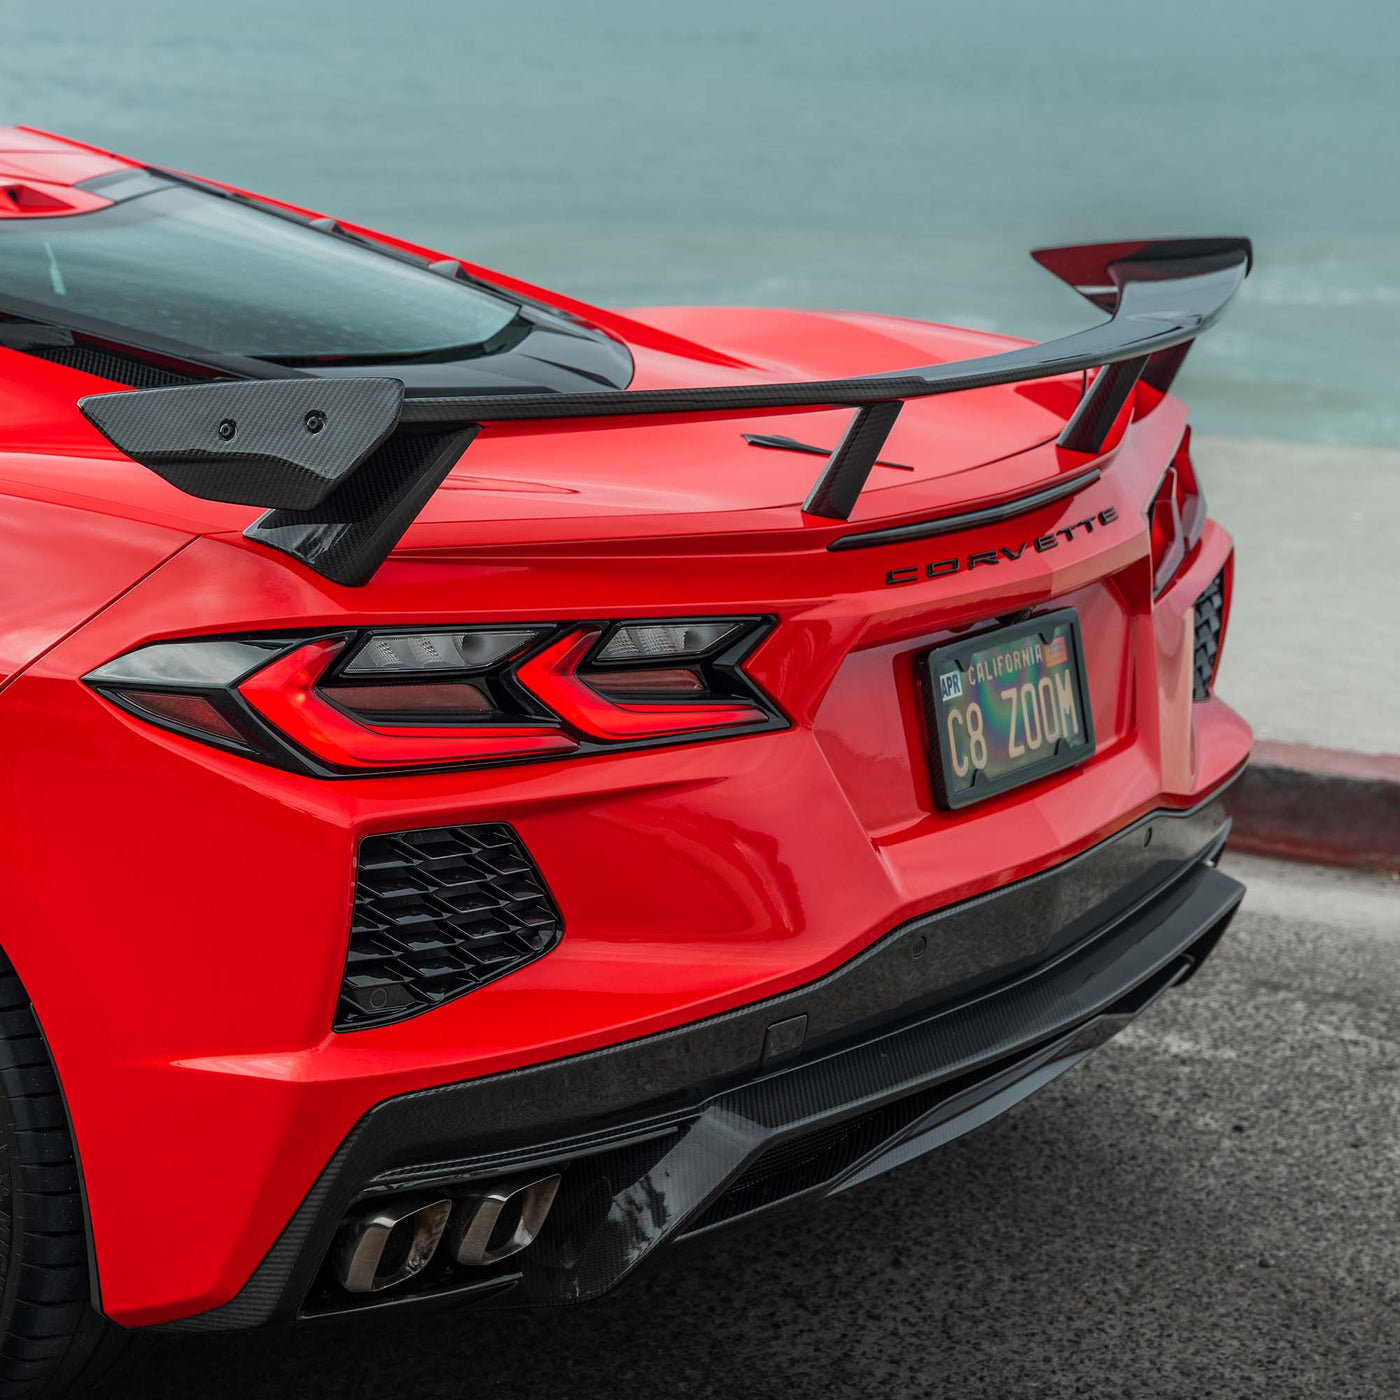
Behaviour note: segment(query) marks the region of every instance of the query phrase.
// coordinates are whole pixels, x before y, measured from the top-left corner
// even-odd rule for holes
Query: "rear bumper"
[[[1001,1112],[1083,1058],[1170,986],[1193,974],[1233,916],[1244,888],[1213,867],[1229,829],[1218,797],[1188,813],[1155,813],[1073,860],[997,892],[906,923],[831,974],[796,990],[676,1029],[595,1052],[388,1099],[366,1114],[345,1140],[252,1278],[231,1302],[161,1330],[226,1330],[341,1309],[353,1301],[325,1281],[322,1262],[346,1213],[364,1199],[429,1188],[446,1193],[544,1166],[564,1172],[559,1198],[545,1230],[529,1251],[491,1271],[436,1265],[399,1304],[453,1296],[528,1305],[573,1302],[600,1295],[670,1244],[767,1209],[838,1192],[934,1148]],[[990,941],[1018,956],[988,973],[978,951]]]
[[[270,558],[201,538],[5,687],[6,776],[25,819],[0,854],[10,900],[5,946],[37,1008],[64,1087],[83,1164],[103,1311],[126,1327],[167,1323],[227,1305],[247,1286],[352,1130],[380,1104],[441,1086],[502,1076],[664,1036],[814,986],[930,911],[961,908],[1074,858],[1156,811],[1194,808],[1246,762],[1250,731],[1219,698],[1193,702],[1194,602],[1229,563],[1230,539],[1213,522],[1173,584],[1154,598],[1142,509],[1184,432],[1183,409],[1169,398],[1140,422],[1097,483],[1006,536],[989,527],[915,551],[770,549],[768,539],[698,541],[644,556],[611,541],[577,553],[544,546],[513,559],[388,564],[373,596],[330,593]],[[326,627],[753,613],[756,599],[779,620],[746,667],[792,722],[783,732],[509,767],[326,781],[261,765],[153,727],[106,701],[80,678],[136,644],[177,636]],[[564,920],[564,937],[550,954],[421,1016],[344,1035],[332,1030],[346,956],[357,855],[367,837],[476,822],[509,824],[539,869]],[[1050,605],[1077,609],[1084,629],[1097,751],[1088,763],[955,812],[939,808],[931,779],[931,743],[917,683],[920,655],[977,626]],[[968,979],[1043,959],[1053,908],[935,945],[920,996],[962,996]],[[890,569],[1019,539],[1058,523],[1076,542],[903,588],[885,583]],[[1112,507],[1118,522],[1087,535],[1076,521]],[[199,1218],[196,1238],[151,1226]],[[446,1140],[428,1156],[477,1150]]]

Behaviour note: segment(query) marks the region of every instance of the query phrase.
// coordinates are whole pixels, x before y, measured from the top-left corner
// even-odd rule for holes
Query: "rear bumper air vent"
[[[1218,661],[1225,618],[1225,584],[1223,570],[1195,602],[1193,699],[1199,701],[1211,698]]]
[[[367,837],[360,846],[350,943],[334,1029],[343,1032],[396,1022],[421,1013],[519,969],[554,949],[563,935],[561,916],[538,870],[514,831],[505,824],[477,824],[410,831]]]

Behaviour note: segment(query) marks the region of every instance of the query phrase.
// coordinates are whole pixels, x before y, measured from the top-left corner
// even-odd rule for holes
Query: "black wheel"
[[[116,1359],[128,1334],[105,1319],[92,1307],[86,1232],[73,1139],[55,1070],[25,990],[9,961],[0,953],[0,1400],[34,1400],[59,1396],[95,1382]]]

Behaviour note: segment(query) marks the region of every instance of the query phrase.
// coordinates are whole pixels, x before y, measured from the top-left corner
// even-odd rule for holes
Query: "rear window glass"
[[[88,214],[0,221],[0,303],[15,297],[58,314],[74,314],[209,351],[272,359],[330,356],[403,356],[477,347],[509,326],[519,308],[507,299],[318,231],[199,190],[171,185]]]

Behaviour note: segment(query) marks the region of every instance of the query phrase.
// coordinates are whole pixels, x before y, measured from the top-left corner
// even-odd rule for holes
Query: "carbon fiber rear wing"
[[[805,514],[847,520],[905,401],[1080,372],[1098,371],[1057,441],[1066,449],[1096,455],[1139,377],[1165,391],[1191,342],[1217,320],[1251,268],[1252,246],[1243,237],[1130,242],[1037,250],[1033,257],[1112,316],[1100,325],[1052,341],[981,358],[837,380],[672,389],[407,398],[395,379],[255,379],[101,394],[80,399],[81,411],[118,448],[190,495],[271,508],[245,532],[246,537],[286,552],[331,581],[352,586],[367,582],[485,423],[616,418],[618,427],[642,425],[659,417],[734,418],[848,407],[857,410],[802,505]]]

